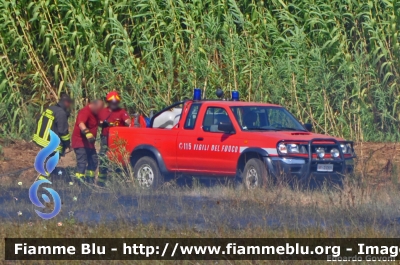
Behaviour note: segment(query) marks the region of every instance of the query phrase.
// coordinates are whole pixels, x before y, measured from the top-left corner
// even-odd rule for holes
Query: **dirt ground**
[[[33,167],[35,158],[40,149],[37,145],[31,142],[20,141],[11,143],[4,144],[0,139],[0,143],[3,152],[0,156],[0,184],[11,183],[15,181],[19,181],[24,182],[24,181],[33,182],[37,178],[38,174]],[[75,167],[75,157],[74,152],[70,152],[60,159],[57,167]],[[28,168],[31,167],[30,169],[20,172],[15,172],[24,169]]]
[[[390,181],[398,183],[399,172],[400,166],[400,143],[357,143],[355,146],[356,155],[357,155],[356,165],[356,170],[359,175],[363,178],[368,179],[377,184],[383,182]]]
[[[376,184],[384,183],[388,181],[397,181],[400,165],[400,143],[356,143],[355,150],[357,155],[356,168],[358,175],[365,179],[370,179]],[[33,167],[34,159],[40,148],[31,142],[18,141],[6,144],[0,140],[0,145],[3,146],[3,154],[0,154],[0,184],[9,183],[16,181],[27,181],[32,182],[38,176]],[[60,159],[57,167],[75,167],[75,156],[72,151]],[[31,169],[21,172],[8,174],[28,167],[32,167]]]

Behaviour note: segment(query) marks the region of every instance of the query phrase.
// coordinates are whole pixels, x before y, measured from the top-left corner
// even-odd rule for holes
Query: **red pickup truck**
[[[110,152],[120,152],[116,143],[123,141],[125,150],[130,154],[130,162],[133,167],[134,175],[140,185],[149,188],[159,186],[163,181],[163,177],[174,173],[193,176],[231,177],[241,181],[247,189],[267,185],[268,181],[285,177],[293,177],[301,181],[308,181],[313,178],[342,180],[345,175],[353,171],[353,160],[355,156],[352,142],[325,135],[313,133],[310,124],[302,124],[288,111],[282,106],[271,104],[245,102],[234,100],[186,100],[174,104],[157,113],[152,117],[148,128],[118,127],[111,128],[109,142]],[[121,155],[114,156],[122,160]]]

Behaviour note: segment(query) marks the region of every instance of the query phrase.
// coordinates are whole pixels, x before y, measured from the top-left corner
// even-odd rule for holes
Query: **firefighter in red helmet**
[[[131,118],[125,109],[121,108],[120,105],[121,97],[116,91],[112,91],[107,94],[105,100],[107,105],[98,115],[101,127],[102,127],[101,136],[101,147],[99,155],[103,156],[103,161],[107,151],[108,146],[107,145],[109,132],[109,128],[113,126],[130,126],[131,122]],[[98,185],[104,186],[107,176],[107,167],[103,162],[100,163],[98,181]]]

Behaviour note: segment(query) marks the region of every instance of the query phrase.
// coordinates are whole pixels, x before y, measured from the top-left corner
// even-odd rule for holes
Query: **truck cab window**
[[[285,109],[281,108],[272,108],[268,110],[268,116],[269,124],[274,126],[279,125],[282,127],[292,128],[296,128],[297,126],[296,121],[290,116],[286,113]]]
[[[236,107],[230,107],[237,121],[240,125],[243,130],[250,131],[271,130],[278,131],[287,130],[291,131],[296,130],[304,131],[303,126],[285,109],[281,107],[269,106],[240,106]]]
[[[222,132],[218,130],[218,125],[221,123],[225,123],[230,122],[230,119],[225,109],[217,107],[208,107],[203,122],[203,130],[209,132]]]
[[[194,129],[195,123],[198,115],[199,107],[200,109],[200,104],[192,104],[189,111],[188,115],[187,115],[184,127],[184,129]]]

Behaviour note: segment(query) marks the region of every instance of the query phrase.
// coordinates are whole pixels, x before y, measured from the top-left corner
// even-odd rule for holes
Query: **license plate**
[[[332,172],[333,170],[333,164],[318,164],[317,167],[317,171],[326,172]]]

